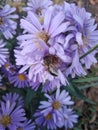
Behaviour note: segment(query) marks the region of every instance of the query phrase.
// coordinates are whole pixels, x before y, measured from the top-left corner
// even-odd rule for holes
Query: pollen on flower
[[[39,20],[41,24],[44,23],[44,17],[42,15],[39,19]]]
[[[54,101],[52,105],[52,106],[54,109],[58,109],[62,106],[61,105],[59,101]]]
[[[52,115],[53,114],[49,113],[44,117],[48,120],[52,119]]]
[[[26,78],[27,77],[23,74],[19,74],[18,76],[19,80],[24,81]]]
[[[10,66],[10,64],[9,63],[5,63],[5,65],[4,65],[7,70]]]
[[[47,43],[49,39],[49,35],[47,33],[43,32],[39,32],[38,35],[39,38],[43,40],[43,41]]]
[[[7,115],[5,115],[0,119],[0,123],[4,125],[4,126],[8,126],[11,122],[11,117]]]

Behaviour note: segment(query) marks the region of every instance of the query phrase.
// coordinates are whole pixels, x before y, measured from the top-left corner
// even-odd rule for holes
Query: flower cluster
[[[3,99],[3,101],[0,101],[0,129],[3,130],[9,129],[10,130],[17,130],[19,129],[28,130],[26,129],[30,130],[34,130],[35,126],[34,127],[34,123],[33,123],[25,117],[26,113],[25,115],[25,110],[23,108],[23,100],[18,94],[14,93],[15,94],[9,93],[2,97]]]
[[[45,95],[48,99],[48,101],[42,101],[40,102],[41,106],[40,104],[39,109],[35,114],[35,117],[37,117],[36,122],[40,125],[38,126],[42,126],[46,125],[47,127],[47,129],[53,129],[51,130],[57,129],[58,126],[60,128],[64,126],[66,130],[69,128],[73,128],[73,123],[77,123],[77,119],[78,117],[71,108],[72,104],[75,102],[71,101],[71,97],[69,96],[68,91],[67,93],[64,89],[60,94],[60,89],[57,89],[56,93],[55,94],[50,96],[51,95],[45,94]]]
[[[98,35],[97,24],[95,24],[95,20],[90,13],[83,8],[81,8],[72,3],[70,4],[61,0],[30,0],[26,1],[18,0],[7,0],[5,5],[0,7],[0,130],[55,130],[63,128],[67,130],[73,128],[78,121],[78,116],[73,109],[74,101],[71,100],[71,95],[66,91],[70,85],[71,80],[78,77],[86,76],[90,69],[93,64],[97,63],[97,60],[95,56],[97,54],[98,50],[93,49],[98,45]]]
[[[78,7],[74,4],[69,4],[65,2],[59,6],[58,6],[53,5],[50,1],[45,0],[44,2],[48,4],[41,3],[43,4],[39,4],[39,0],[38,3],[32,0],[31,2],[28,2],[28,6],[26,9],[27,13],[27,17],[21,19],[20,21],[20,25],[23,30],[24,30],[23,34],[17,37],[19,46],[19,48],[15,50],[16,63],[17,65],[21,65],[23,66],[19,73],[21,73],[27,70],[28,70],[28,75],[29,79],[34,83],[32,84],[40,83],[38,84],[43,83],[43,88],[42,88],[44,92],[51,91],[61,86],[61,85],[65,85],[68,83],[67,78],[70,74],[71,75],[73,79],[75,76],[85,76],[87,73],[87,69],[90,69],[91,65],[98,62],[96,61],[95,55],[97,51],[94,51],[88,55],[81,59],[79,58],[83,56],[83,54],[87,52],[92,48],[97,45],[98,37],[98,30],[96,30],[97,26],[98,25],[94,24],[95,20],[91,18],[91,14],[87,12],[84,8],[80,8]],[[38,15],[36,10],[38,9],[41,8],[40,16]],[[47,9],[45,8],[47,5]]]
[[[13,35],[16,34],[16,30],[15,32],[17,25],[17,23],[11,19],[17,19],[18,17],[18,15],[14,14],[11,13],[15,12],[16,8],[13,7],[12,9],[9,5],[5,5],[4,8],[3,6],[1,10],[0,8],[0,30],[3,34],[6,39],[13,38]]]
[[[22,88],[30,86],[30,82],[28,78],[26,73],[19,73],[20,67],[14,65],[10,63],[10,62],[7,58],[7,62],[2,66],[2,71],[4,74],[8,79],[10,83],[14,84],[14,87]]]

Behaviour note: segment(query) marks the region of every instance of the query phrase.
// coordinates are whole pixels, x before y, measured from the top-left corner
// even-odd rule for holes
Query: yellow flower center
[[[62,5],[64,2],[64,0],[53,0],[53,3],[56,4]]]
[[[13,7],[16,7],[16,10],[20,12],[22,11],[22,7],[25,6],[25,2],[21,0],[16,1],[8,0],[8,2],[7,3]]]
[[[43,24],[44,22],[44,17],[42,15],[39,19],[40,23]]]
[[[40,32],[37,34],[39,38],[43,40],[43,41],[47,43],[49,39],[49,35],[47,33],[43,32]]]
[[[8,63],[6,63],[5,66],[6,69],[10,67],[10,64]]]
[[[2,25],[4,21],[4,18],[2,17],[0,17],[0,25]]]
[[[11,122],[11,120],[10,116],[6,115],[5,115],[0,119],[0,123],[4,125],[4,126],[8,126]]]
[[[58,109],[62,106],[61,105],[59,101],[54,101],[52,105],[52,106],[54,109]]]
[[[18,76],[19,80],[24,81],[26,78],[27,77],[23,74],[19,74]]]
[[[48,120],[52,119],[52,115],[53,114],[49,113],[44,117]]]

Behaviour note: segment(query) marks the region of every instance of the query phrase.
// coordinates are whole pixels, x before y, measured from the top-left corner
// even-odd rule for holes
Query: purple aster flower
[[[53,16],[53,13],[54,9],[55,8],[51,7],[50,8],[49,7],[45,13],[43,26],[33,12],[29,11],[28,14],[27,18],[25,19],[21,19],[21,28],[23,28],[26,33],[27,31],[27,34],[22,35],[17,38],[22,44],[21,45],[23,49],[22,53],[25,54],[31,52],[35,52],[33,51],[38,49],[40,50],[44,50],[48,49],[54,45],[54,40],[52,39],[61,33],[61,32],[65,32],[67,28],[70,24],[69,22],[63,22],[65,17],[63,13],[64,12],[60,12],[55,16]],[[54,23],[57,22],[57,24]],[[32,47],[33,49],[33,50],[31,49]],[[32,20],[33,18],[33,22]],[[55,46],[57,46],[56,44]]]
[[[63,22],[65,17],[63,13],[61,12],[60,12],[54,16],[53,15],[54,8],[52,7],[50,7],[46,12],[44,18],[44,24],[42,25],[37,18],[32,12],[28,12],[28,14],[27,19],[21,19],[21,27],[29,34],[25,34],[18,37],[19,42],[23,43],[20,45],[21,49],[22,50],[15,50],[16,64],[19,65],[23,65],[23,67],[20,72],[20,73],[23,72],[29,68],[29,73],[28,75],[30,80],[31,80],[34,82],[38,81],[37,80],[41,83],[45,83],[47,79],[48,80],[53,82],[57,82],[55,81],[59,80],[59,82],[58,84],[66,84],[67,81],[65,76],[62,72],[61,70],[63,62],[66,63],[67,61],[67,63],[71,62],[71,60],[70,56],[65,53],[62,46],[59,43],[55,42],[55,37],[61,33],[66,31],[67,27],[71,24],[68,22]],[[57,86],[53,86],[52,88],[59,86],[60,85],[55,85]],[[33,18],[33,22],[32,20],[31,18]],[[54,23],[57,22],[57,24]],[[33,59],[31,58],[34,57]]]
[[[74,40],[73,44],[77,45],[78,53],[79,58],[81,56],[87,52],[92,48],[98,44],[98,30],[96,30],[97,28],[97,24],[95,24],[95,19],[92,18],[91,13],[87,12],[86,11],[84,8],[80,8],[74,4],[69,4],[65,2],[65,14],[66,20],[70,21],[73,26],[74,26],[73,29],[72,33],[74,34]],[[97,61],[95,57],[95,55],[97,51],[95,51],[91,53],[85,57],[81,60],[79,60],[83,63],[81,64],[85,64],[86,68],[89,69],[90,69],[91,65],[95,63],[97,63]]]
[[[41,113],[41,111],[38,111],[33,115],[37,118],[35,120],[38,126],[42,129],[44,128],[42,127],[47,127],[47,129],[53,129],[51,130],[57,129],[57,127],[55,123],[54,122],[53,117],[53,113],[52,112],[48,112],[48,113],[44,115],[45,114]]]
[[[8,58],[7,61],[2,67],[2,71],[7,78],[10,76],[8,75],[12,75],[16,73],[16,68],[17,70],[16,66],[11,64]]]
[[[29,81],[27,76],[26,73],[21,73],[17,72],[17,73],[11,75],[10,74],[8,78],[10,82],[10,83],[14,84],[15,87],[22,88],[30,86],[29,85]]]
[[[23,125],[19,127],[15,130],[34,130],[35,126],[33,125],[35,124],[30,121],[32,120],[27,120],[22,124]]]
[[[70,98],[69,93],[64,90],[60,93],[60,89],[57,89],[56,93],[50,96],[51,95],[45,94],[45,95],[48,99],[48,101],[41,101],[40,103],[41,105],[39,107],[39,111],[35,113],[35,117],[37,118],[36,121],[38,125],[46,126],[44,125],[46,125],[49,130],[49,128],[52,129],[57,129],[54,127],[58,127],[60,128],[64,126],[66,129],[67,130],[67,128],[72,128],[74,123],[77,123],[77,118],[79,117],[75,114],[74,113],[71,108],[68,108],[72,106],[74,102],[72,101],[71,100],[71,96]],[[49,122],[50,121],[52,122]]]
[[[81,76],[85,76],[87,73],[85,69],[83,67],[80,61],[79,62],[79,57],[77,49],[73,54],[73,58],[72,63],[66,70],[66,75],[69,76],[67,75],[71,74],[72,78],[75,78],[76,75]]]
[[[15,103],[11,104],[10,101],[5,102],[7,103],[1,102],[0,117],[0,125],[1,129],[6,130],[4,129],[9,128],[11,130],[16,130],[17,127],[23,124],[21,123],[26,120],[25,115],[24,109],[21,108],[21,106],[15,108],[16,103],[15,105]]]
[[[28,6],[29,7],[24,7],[23,10],[26,11],[31,11],[35,13],[35,14],[40,16],[41,15],[43,14],[50,5],[52,5],[52,1],[50,0],[36,0],[38,1],[34,0],[29,0],[27,4]]]
[[[9,5],[5,5],[1,10],[0,8],[0,31],[2,32],[6,39],[13,38],[13,35],[17,33],[16,32],[15,30],[17,26],[17,23],[11,19],[17,19],[18,17],[19,16],[15,14],[11,14],[16,10],[14,7],[12,9]]]
[[[19,55],[20,51],[16,50],[15,49],[15,54],[17,58],[16,61],[18,64],[18,61],[22,63],[23,65],[24,63],[24,67],[20,70],[20,74],[21,73],[27,69],[30,68],[28,74],[29,79],[34,83],[38,82],[43,84],[43,91],[50,91],[56,88],[60,87],[61,84],[64,84],[64,86],[67,82],[66,76],[63,74],[62,69],[63,71],[66,67],[67,66],[63,65],[63,61],[58,57],[55,55],[50,54],[45,56],[43,54],[43,58],[41,54],[40,55],[36,55],[34,56],[29,54],[24,56],[25,55]],[[51,87],[48,87],[48,83],[49,85]],[[34,57],[33,59],[31,58]]]
[[[7,93],[7,94],[2,96],[3,101],[6,101],[4,102],[9,101],[10,101],[11,104],[15,103],[19,106],[20,104],[22,107],[23,103],[23,99],[22,96],[21,98],[19,94],[15,93]]]
[[[39,109],[44,109],[40,112],[46,114],[50,111],[53,111],[54,112],[53,115],[54,122],[57,122],[58,116],[60,118],[61,117],[62,119],[63,112],[63,108],[65,108],[65,107],[73,105],[73,103],[75,102],[71,101],[71,96],[70,98],[69,93],[64,90],[60,93],[60,89],[57,89],[56,93],[55,94],[51,96],[47,94],[44,95],[48,98],[48,101],[42,101],[40,102],[41,106],[40,104]]]
[[[71,109],[70,108],[68,109],[64,108],[63,116],[64,118],[64,126],[66,130],[68,130],[68,128],[72,129],[74,125],[74,123],[77,123],[78,119],[77,121],[78,117],[77,113],[76,115],[75,112]]]
[[[5,48],[6,43],[4,42],[2,41],[4,40],[0,40],[0,68],[3,64],[4,66],[4,64],[7,60],[8,56],[8,50],[9,49]]]

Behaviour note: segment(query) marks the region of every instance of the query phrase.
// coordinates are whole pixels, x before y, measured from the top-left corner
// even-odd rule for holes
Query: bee
[[[57,70],[58,62],[58,58],[56,56],[52,55],[47,55],[49,56],[45,56],[44,59],[44,63],[47,68],[47,69],[50,73],[50,74],[54,76],[58,76]]]

